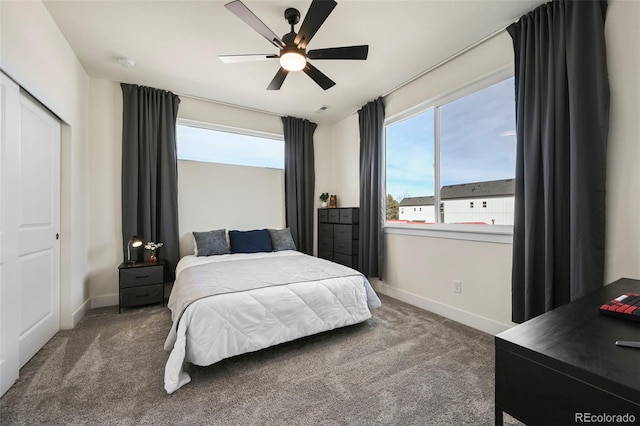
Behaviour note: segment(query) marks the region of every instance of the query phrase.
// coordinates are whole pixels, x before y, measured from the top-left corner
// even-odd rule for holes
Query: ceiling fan
[[[368,45],[364,45],[306,50],[308,44],[337,4],[335,0],[313,0],[298,32],[294,32],[294,25],[300,21],[300,12],[294,8],[287,8],[284,13],[285,18],[291,27],[291,31],[280,38],[272,31],[239,0],[235,0],[225,5],[226,8],[237,16],[280,50],[279,54],[218,55],[221,61],[227,63],[233,63],[275,59],[280,59],[280,67],[267,89],[272,90],[279,90],[289,72],[303,71],[320,86],[325,90],[335,85],[333,81],[311,64],[308,60],[366,60],[368,53]]]

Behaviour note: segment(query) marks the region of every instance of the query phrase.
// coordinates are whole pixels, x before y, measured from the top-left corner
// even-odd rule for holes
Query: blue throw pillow
[[[272,252],[272,244],[270,235],[268,229],[261,229],[263,230],[239,231],[235,230],[229,231],[229,236],[232,253],[245,253]]]

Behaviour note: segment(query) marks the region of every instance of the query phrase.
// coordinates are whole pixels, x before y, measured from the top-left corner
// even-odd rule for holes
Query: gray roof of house
[[[513,196],[515,193],[515,179],[507,179],[505,180],[500,180],[480,182],[463,184],[443,186],[441,190],[441,199],[443,200],[488,197]]]
[[[435,204],[435,200],[433,196],[423,196],[421,197],[407,197],[403,198],[399,204],[399,206],[432,206]]]

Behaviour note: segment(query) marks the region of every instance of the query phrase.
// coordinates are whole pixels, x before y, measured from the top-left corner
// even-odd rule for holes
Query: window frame
[[[420,103],[401,112],[386,118],[384,122],[383,143],[383,165],[381,198],[386,212],[386,199],[387,195],[386,182],[386,127],[395,124],[423,113],[432,108],[434,112],[434,188],[435,206],[441,205],[440,195],[436,188],[440,188],[440,107],[510,78],[514,77],[513,65],[508,65],[463,85]],[[387,223],[385,218],[383,226],[385,234],[407,235],[437,238],[455,239],[506,244],[512,244],[513,234],[513,225],[486,225],[452,224],[439,222],[428,225],[424,225],[397,223]],[[435,214],[436,218],[439,221],[439,215]]]
[[[229,126],[195,120],[182,118],[177,118],[176,125],[186,126],[215,131],[253,137],[276,140],[284,142],[284,135],[280,134],[248,129]],[[243,167],[253,167],[280,170],[284,171],[284,160],[282,168],[278,168],[263,166],[244,165],[228,163],[201,161],[203,160],[183,159],[178,158],[178,161],[189,161],[216,164],[220,164]],[[283,161],[284,159],[284,149],[283,151]]]

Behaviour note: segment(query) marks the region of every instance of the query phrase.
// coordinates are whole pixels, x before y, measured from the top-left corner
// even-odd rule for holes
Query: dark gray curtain
[[[151,241],[164,243],[163,247],[158,250],[158,257],[169,262],[166,271],[167,279],[173,279],[176,264],[179,259],[179,243],[177,187],[176,124],[178,106],[181,100],[173,93],[152,88],[122,83],[123,103],[122,164],[122,220],[123,252],[126,257],[127,244],[132,235],[136,235],[146,242]],[[149,257],[150,251],[142,249],[133,249],[131,255],[133,260],[142,260]]]
[[[360,271],[368,277],[383,277],[383,246],[384,242],[383,223],[385,216],[382,189],[382,164],[384,121],[384,104],[382,99],[378,98],[362,107],[358,112],[359,120],[360,144],[360,164],[359,227],[359,257],[358,262]]]
[[[606,1],[553,1],[537,8],[507,28],[513,40],[515,55],[517,145],[512,284],[512,318],[514,322],[521,322],[573,300],[603,285],[604,275],[606,153],[609,115],[609,95],[604,32]]]
[[[314,157],[313,133],[318,125],[307,120],[291,117],[282,117],[283,122],[285,149],[285,201],[286,223],[290,229],[294,241],[298,250],[309,255],[313,254],[314,194],[315,184]]]

